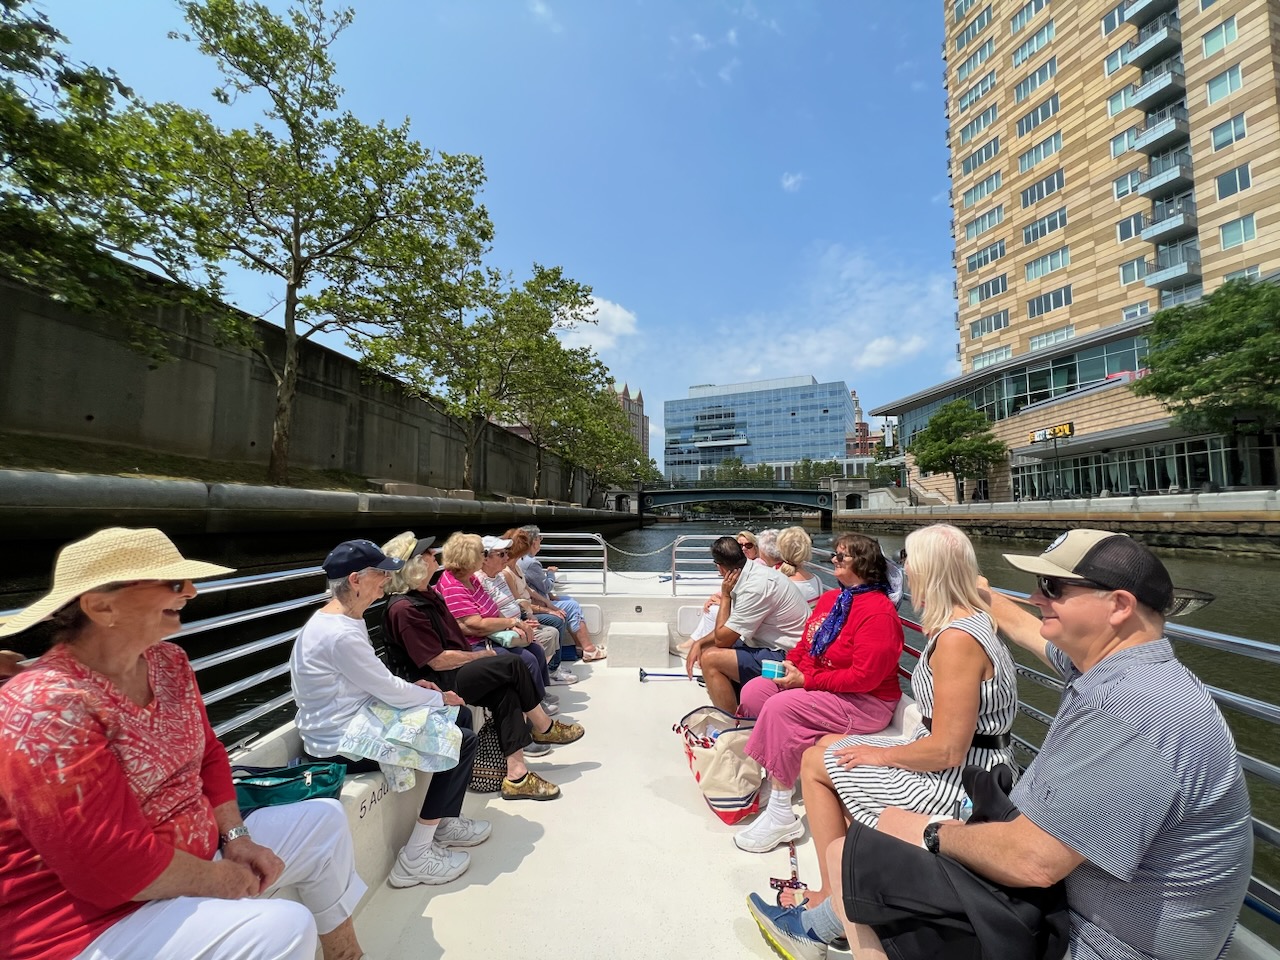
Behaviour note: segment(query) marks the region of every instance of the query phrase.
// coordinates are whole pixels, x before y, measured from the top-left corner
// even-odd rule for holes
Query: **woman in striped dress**
[[[894,806],[934,815],[954,815],[964,794],[960,776],[965,765],[976,764],[988,769],[1002,762],[1014,765],[1009,735],[1017,709],[1015,665],[1005,645],[997,638],[995,621],[977,591],[979,572],[972,545],[961,529],[940,523],[915,531],[907,539],[906,574],[916,605],[923,610],[922,625],[928,641],[912,676],[912,693],[926,722],[907,733],[906,740],[881,736],[830,738],[805,752],[800,779],[811,833],[819,851],[846,833],[851,818],[874,827],[885,807]],[[822,857],[822,889],[806,893],[811,908],[826,898],[832,886]]]

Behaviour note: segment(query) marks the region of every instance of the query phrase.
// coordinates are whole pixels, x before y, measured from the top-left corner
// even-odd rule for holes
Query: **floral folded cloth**
[[[458,763],[462,734],[456,723],[458,707],[451,706],[398,709],[376,701],[369,701],[349,722],[339,743],[338,752],[347,757],[372,759],[382,764],[384,774],[387,767],[403,768],[408,777],[398,771],[387,777],[392,790],[398,792],[412,788],[414,781],[412,771],[417,770],[430,773],[453,768]]]

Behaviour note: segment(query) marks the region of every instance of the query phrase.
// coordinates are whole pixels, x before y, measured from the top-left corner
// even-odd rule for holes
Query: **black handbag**
[[[231,769],[241,816],[247,816],[252,812],[263,807],[287,804],[315,798],[339,798],[347,768],[341,763],[314,761],[280,768],[236,766]]]
[[[497,721],[487,708],[484,712],[485,719],[477,736],[477,746],[468,789],[478,793],[492,793],[501,789],[502,782],[506,776],[506,760],[497,735]]]

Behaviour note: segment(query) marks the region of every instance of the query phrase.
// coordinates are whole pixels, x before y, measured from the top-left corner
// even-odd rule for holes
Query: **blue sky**
[[[595,289],[599,322],[569,336],[593,346],[618,379],[643,392],[654,430],[651,452],[661,465],[662,400],[684,397],[689,385],[808,374],[849,383],[869,409],[957,374],[941,64],[943,10],[935,0],[789,0],[785,3],[673,0],[364,0],[333,51],[346,107],[366,122],[411,120],[415,137],[435,149],[483,156],[489,181],[482,196],[498,233],[489,262],[523,280],[534,261],[557,265]],[[247,103],[220,113],[209,95],[217,74],[192,46],[166,37],[182,25],[176,6],[161,0],[59,0],[44,7],[82,60],[114,68],[146,100],[173,100],[210,112],[224,125],[250,126],[257,115]],[[230,300],[257,314],[279,295],[259,277],[234,275]]]

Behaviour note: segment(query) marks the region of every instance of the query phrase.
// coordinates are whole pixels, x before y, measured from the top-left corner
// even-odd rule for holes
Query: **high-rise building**
[[[747,466],[767,465],[774,468],[776,480],[792,480],[792,467],[801,460],[839,462],[846,476],[862,476],[867,458],[846,456],[846,439],[854,433],[855,416],[851,396],[845,382],[818,383],[813,376],[794,377],[724,385],[702,385],[690,387],[686,399],[664,401],[664,471],[669,480],[697,480],[726,459],[738,458]]]
[[[1135,398],[1127,386],[1144,373],[1151,313],[1197,299],[1231,278],[1264,276],[1280,267],[1280,110],[1277,103],[1280,21],[1266,0],[947,0],[944,54],[956,277],[959,377],[871,411],[899,416],[905,442],[926,425],[932,412],[951,399],[966,398],[993,420],[995,433],[1012,447],[1011,462],[989,478],[993,498],[1206,488],[1276,483],[1276,438],[1267,434],[1239,439],[1188,435],[1171,424],[1168,412],[1155,400]],[[936,492],[951,495],[949,477],[935,477]]]
[[[847,438],[846,445],[846,457],[867,457],[872,455],[873,451],[870,436],[869,424],[863,419],[863,410],[856,391],[850,391],[851,399],[854,410],[854,433]]]
[[[615,388],[621,405],[629,420],[631,434],[643,450],[646,461],[649,457],[649,420],[644,411],[644,401],[642,391],[638,391],[633,398],[628,387],[625,383],[620,391]]]

